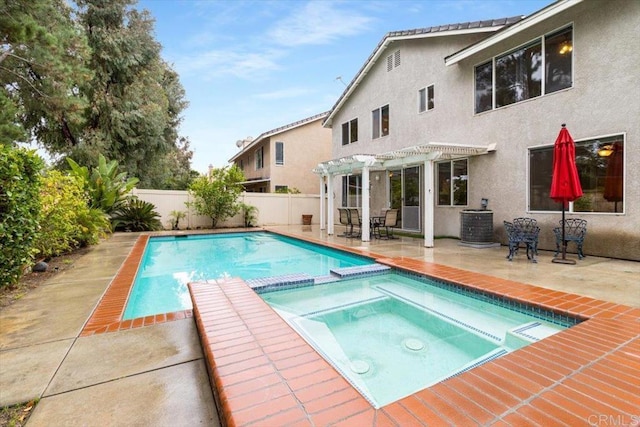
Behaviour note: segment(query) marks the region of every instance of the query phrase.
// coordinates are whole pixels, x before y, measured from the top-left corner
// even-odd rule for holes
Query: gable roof
[[[254,147],[260,142],[265,139],[291,129],[322,119],[327,116],[329,112],[324,112],[307,118],[273,129],[268,131],[261,134],[256,138],[252,140],[249,144],[244,147],[235,155],[228,162],[233,162],[239,157]]]
[[[383,37],[367,60],[349,84],[328,113],[327,118],[323,121],[323,126],[331,126],[331,122],[335,112],[340,108],[363,79],[391,43],[395,41],[417,39],[488,32],[494,32],[520,21],[524,19],[524,15],[506,18],[441,25],[423,28],[389,32]]]
[[[555,15],[582,2],[584,0],[559,0],[546,7],[510,26],[504,28],[496,32],[485,39],[477,42],[449,56],[445,57],[445,65],[449,66],[454,64],[504,40],[547,19]]]

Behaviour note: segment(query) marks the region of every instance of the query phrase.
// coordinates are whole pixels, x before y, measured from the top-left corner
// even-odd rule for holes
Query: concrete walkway
[[[91,426],[188,426],[197,425],[220,426],[193,318],[111,333],[79,337],[84,325],[131,249],[138,235],[119,233],[98,245],[76,262],[73,268],[64,271],[11,306],[0,311],[0,407],[41,398],[28,422],[29,426],[74,425]],[[543,287],[633,306],[640,307],[640,263],[588,256],[574,266],[551,263],[552,253],[541,251],[538,264],[529,263],[521,253],[511,262],[506,261],[507,248],[476,249],[459,246],[455,240],[436,240],[436,248],[422,248],[422,239],[375,240],[366,244],[354,239],[327,235],[316,226],[273,227],[279,231],[313,240],[321,240],[340,246],[356,247],[389,257],[406,257],[447,265]]]
[[[0,407],[41,398],[28,422],[29,426],[63,425],[68,426],[191,426],[196,425],[219,426],[218,418],[193,318],[125,331],[79,338],[81,330],[102,295],[126,257],[137,238],[137,234],[117,234],[95,247],[76,262],[73,268],[64,271],[0,313]]]

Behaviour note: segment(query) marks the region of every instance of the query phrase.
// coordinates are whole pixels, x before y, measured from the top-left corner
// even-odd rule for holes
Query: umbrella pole
[[[556,263],[569,264],[576,264],[576,261],[571,259],[566,259],[567,242],[565,239],[565,205],[566,201],[563,201],[562,208],[562,258],[558,259],[557,257],[552,259],[552,262]]]

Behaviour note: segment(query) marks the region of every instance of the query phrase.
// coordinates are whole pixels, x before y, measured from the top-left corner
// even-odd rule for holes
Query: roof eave
[[[453,65],[519,33],[552,17],[582,2],[584,0],[560,0],[523,19],[522,21],[515,23],[487,38],[445,58],[445,65],[449,66]]]

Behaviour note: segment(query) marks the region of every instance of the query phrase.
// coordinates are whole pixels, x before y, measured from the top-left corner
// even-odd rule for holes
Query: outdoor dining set
[[[537,253],[538,241],[540,230],[535,219],[522,217],[516,218],[512,221],[504,221],[504,225],[508,239],[509,253],[506,258],[511,261],[521,245],[525,245],[526,249],[527,258],[534,262],[538,261],[534,258]],[[584,258],[583,249],[583,245],[587,230],[587,221],[582,219],[574,218],[560,220],[559,226],[553,228],[556,244],[556,251],[553,257],[557,258],[561,251],[565,260],[566,246],[570,241],[576,243],[578,258],[580,259]]]
[[[372,237],[379,239],[393,239],[398,238],[393,235],[393,229],[397,226],[398,218],[398,209],[387,209],[382,211],[380,216],[372,216],[370,219],[370,232]],[[359,210],[356,208],[338,208],[339,214],[339,222],[346,227],[345,232],[341,237],[361,237],[361,226],[362,222]]]

